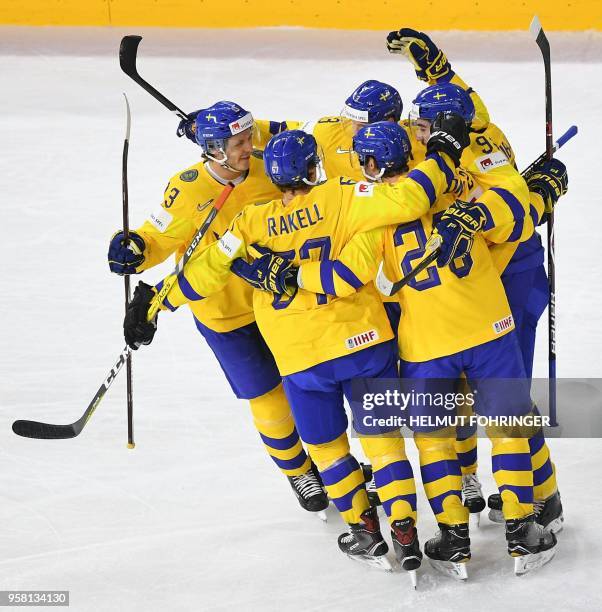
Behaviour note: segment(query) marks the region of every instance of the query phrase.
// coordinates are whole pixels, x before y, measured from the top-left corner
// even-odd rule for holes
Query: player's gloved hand
[[[426,34],[409,28],[404,28],[390,33],[387,37],[387,49],[392,53],[401,53],[408,57],[413,64],[418,78],[424,81],[436,81],[451,72],[451,66],[445,55]]]
[[[297,283],[297,274],[298,268],[294,266],[292,261],[272,252],[268,252],[257,258],[250,264],[243,259],[239,258],[234,260],[231,269],[237,275],[245,280],[254,287],[262,290],[285,295],[294,296],[298,288]]]
[[[113,235],[109,246],[108,255],[108,261],[111,272],[121,275],[126,275],[139,273],[136,268],[145,261],[144,251],[146,246],[142,237],[134,232],[129,232],[128,241],[125,240],[123,231],[119,231]]]
[[[141,345],[147,345],[151,343],[157,328],[157,315],[150,321],[147,320],[147,315],[151,302],[157,293],[154,288],[141,281],[136,288],[132,299],[127,307],[123,326],[125,340],[128,346],[136,351]]]
[[[178,137],[186,136],[190,140],[196,144],[195,132],[196,126],[195,128],[196,117],[200,111],[198,110],[188,114],[188,119],[181,120],[178,126],[176,133]]]
[[[543,199],[546,213],[551,213],[560,197],[566,194],[568,190],[568,176],[566,166],[559,159],[553,158],[535,166],[526,178],[529,191],[535,192],[541,195]]]
[[[437,258],[437,265],[441,267],[448,265],[454,260],[461,257],[470,252],[474,241],[474,234],[483,228],[486,219],[483,211],[478,203],[470,203],[458,200],[448,207],[435,227],[432,236],[439,236],[441,240],[440,245],[440,252]]]
[[[470,144],[470,140],[468,132],[468,127],[464,119],[458,114],[447,111],[438,114],[433,122],[431,126],[431,134],[427,144],[426,151],[427,155],[434,152],[443,152],[450,156],[456,167],[460,166],[460,160],[463,150]]]

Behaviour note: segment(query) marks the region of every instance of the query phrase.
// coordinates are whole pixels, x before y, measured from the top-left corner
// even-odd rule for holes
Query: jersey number
[[[404,275],[406,275],[415,267],[411,263],[424,257],[427,238],[424,228],[420,220],[401,225],[396,230],[394,236],[394,242],[395,246],[400,246],[404,244],[404,237],[408,234],[413,234],[418,244],[417,248],[408,250],[401,263],[401,268]],[[419,281],[414,278],[407,284],[414,289],[420,291],[426,290],[441,284],[440,276],[436,265],[434,264],[426,268],[425,272],[428,272],[428,277]],[[449,269],[459,278],[463,278],[469,274],[473,264],[473,260],[469,252],[458,262],[455,260],[449,264]],[[435,226],[441,218],[445,211],[441,211],[433,216],[433,226]]]
[[[319,250],[318,259],[321,261],[329,259],[331,247],[331,241],[330,237],[321,237],[317,238],[311,238],[305,241],[299,250],[299,259],[308,261],[311,257],[310,252],[313,250]],[[294,298],[293,296],[280,295],[276,294],[271,305],[276,309],[283,309],[288,307]],[[288,259],[294,259],[295,255],[295,249],[283,252],[278,252],[278,254]],[[327,303],[328,297],[323,294],[318,294],[316,297],[318,305],[322,305]]]

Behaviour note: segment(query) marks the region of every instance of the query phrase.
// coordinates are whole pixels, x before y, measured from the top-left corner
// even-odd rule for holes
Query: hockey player
[[[411,270],[414,261],[422,257],[432,227],[442,241],[438,264],[430,266],[399,292],[402,314],[398,336],[401,358],[401,375],[417,386],[416,392],[454,392],[456,380],[465,372],[472,389],[478,392],[476,412],[487,415],[526,415],[532,412],[528,386],[507,299],[481,230],[487,229],[490,240],[502,241],[529,236],[529,231],[511,210],[494,202],[470,204],[458,201],[446,210],[450,197],[439,199],[421,220],[357,235],[342,249],[337,261],[302,263],[296,274],[297,285],[307,291],[346,297],[373,279],[380,260],[384,258],[384,274],[380,274],[379,285],[389,285]],[[464,563],[470,558],[468,511],[460,499],[461,477],[450,432],[432,427],[416,428],[415,440],[419,450],[423,483],[440,528],[440,535],[426,543],[425,552],[437,568],[460,578],[467,578]],[[522,573],[551,559],[556,539],[533,520],[533,482],[528,439],[514,436],[508,428],[499,427],[494,431],[490,428],[494,474],[502,495],[509,555],[516,557],[515,572]],[[354,146],[366,171],[383,182],[395,184],[403,179],[406,159],[398,157],[402,147],[392,147],[396,125],[380,123],[361,130],[354,139]],[[290,277],[290,265],[273,262],[271,270],[276,286],[281,278],[280,267]],[[534,187],[553,179],[546,165],[540,168]],[[417,405],[412,405],[413,416],[440,416],[431,405],[424,414]],[[502,393],[499,378],[517,379],[510,392]]]
[[[257,290],[253,298],[257,323],[278,364],[299,432],[319,470],[328,493],[349,527],[349,532],[339,537],[339,548],[350,557],[387,568],[385,556],[388,548],[382,537],[376,510],[369,505],[361,467],[350,453],[343,396],[349,397],[352,380],[362,377],[396,377],[396,353],[392,331],[377,291],[372,284],[343,299],[332,299],[300,290],[288,292],[282,283],[274,288],[281,296]],[[298,266],[301,261],[337,257],[343,245],[357,232],[393,222],[407,222],[421,217],[452,182],[454,164],[466,140],[464,123],[456,117],[444,118],[439,129],[428,142],[429,156],[402,184],[376,186],[339,177],[318,185],[319,165],[316,142],[312,135],[298,130],[282,132],[269,142],[264,153],[265,170],[282,192],[282,197],[267,204],[246,207],[218,242],[192,257],[164,305],[169,309],[191,300],[189,286],[199,295],[214,295],[228,279],[233,261],[266,248],[285,255]],[[362,436],[362,446],[375,469],[381,498],[390,522],[394,546],[404,569],[415,570],[421,559],[415,527],[416,502],[414,480],[400,433],[392,431],[388,437]],[[145,318],[155,291],[140,282],[124,324],[127,344],[151,342],[156,326]],[[259,271],[239,259],[239,273],[248,278],[251,269],[269,282],[269,269]],[[360,433],[362,424],[354,423]]]
[[[525,202],[524,182],[517,171],[514,152],[503,132],[490,121],[487,109],[480,97],[453,70],[446,56],[426,34],[407,28],[388,34],[387,45],[389,52],[404,54],[413,64],[417,77],[430,85],[416,96],[411,118],[412,126],[418,140],[424,142],[429,136],[431,123],[437,112],[475,108],[470,130],[471,146],[466,148],[462,157],[462,164],[468,171],[475,182],[468,196],[469,200],[481,199],[489,189],[508,201],[508,205],[517,207]],[[534,352],[536,325],[548,302],[548,285],[544,267],[544,255],[539,234],[535,231],[527,241],[490,244],[493,261],[501,277],[511,309],[527,375],[531,379]],[[535,496],[535,510],[538,522],[555,532],[561,529],[563,519],[554,466],[542,432],[538,432],[530,442],[534,474]],[[464,433],[455,444],[462,466],[465,500],[471,509],[482,509],[484,505],[480,484],[476,476],[477,460],[476,436]],[[500,496],[496,494],[489,498],[490,517],[502,521]],[[542,190],[537,188],[544,199],[547,214],[553,204]],[[562,189],[566,192],[566,177],[554,176]],[[534,217],[536,206],[529,204],[527,211]]]
[[[211,204],[229,182],[236,186],[201,244],[209,244],[225,231],[234,217],[248,204],[274,199],[279,192],[265,176],[262,163],[252,155],[254,129],[256,138],[265,142],[271,137],[269,121],[255,125],[252,115],[235,103],[222,101],[196,113],[194,137],[201,150],[202,160],[170,178],[161,204],[138,229],[130,232],[128,240],[124,241],[122,232],[116,232],[110,243],[108,257],[111,271],[118,274],[137,274],[160,263],[173,254],[180,258],[211,209]],[[182,281],[182,289],[194,300],[190,305],[196,327],[215,355],[236,397],[249,401],[255,425],[270,457],[288,479],[301,506],[308,511],[319,512],[328,507],[328,499],[314,472],[298,436],[276,364],[255,323],[252,304],[252,289],[240,279],[233,276],[219,293],[203,299]]]

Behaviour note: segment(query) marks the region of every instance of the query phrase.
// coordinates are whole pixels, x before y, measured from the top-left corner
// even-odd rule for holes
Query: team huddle
[[[236,397],[249,401],[254,423],[270,457],[287,478],[303,509],[321,514],[332,502],[349,528],[337,541],[346,556],[385,569],[392,569],[376,509],[379,504],[388,518],[395,557],[414,582],[424,554],[418,540],[415,476],[399,426],[364,427],[352,390],[361,380],[409,380],[421,392],[475,391],[475,405],[457,402],[457,414],[526,416],[539,415],[530,395],[536,327],[549,299],[542,243],[535,227],[544,223],[569,184],[565,167],[557,158],[539,162],[520,175],[512,148],[501,129],[492,123],[482,99],[455,72],[447,58],[426,34],[405,27],[387,36],[388,51],[406,56],[427,86],[415,98],[408,118],[402,118],[402,99],[393,86],[374,80],[365,81],[348,97],[340,114],[313,122],[257,120],[239,105],[225,100],[193,113],[177,130],[201,147],[201,160],[170,179],[161,206],[135,231],[115,233],[109,247],[109,267],[114,274],[137,274],[160,263],[173,254],[180,259],[218,201],[224,203],[181,273],[152,287],[140,281],[123,322],[126,341],[133,350],[153,341],[158,318],[148,316],[164,283],[174,284],[159,305],[164,312],[188,304],[196,326],[214,353]],[[537,568],[552,559],[563,519],[554,466],[541,427],[486,427],[492,448],[492,471],[499,493],[489,496],[490,519],[505,524],[508,553],[514,558],[517,575]],[[425,492],[440,529],[423,547],[433,567],[455,578],[466,579],[470,552],[469,517],[486,508],[478,477],[476,427],[436,427],[427,425],[412,427]],[[367,463],[362,465],[350,452],[346,397]],[[409,402],[409,415],[439,416],[450,410]],[[435,259],[410,281],[406,278],[430,253]],[[509,392],[499,383],[501,379],[514,381]]]

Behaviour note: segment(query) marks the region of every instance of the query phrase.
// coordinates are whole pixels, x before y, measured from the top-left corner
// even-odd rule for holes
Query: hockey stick
[[[389,297],[396,293],[430,265],[435,260],[439,253],[439,247],[434,250],[411,271],[399,281],[386,286],[382,285],[379,290]],[[578,133],[578,127],[573,125],[551,145],[553,153],[563,146]],[[533,167],[540,163],[547,158],[547,152],[542,154],[525,169],[521,174],[524,178],[528,173],[532,171]]]
[[[121,40],[119,53],[120,65],[124,73],[126,74],[169,110],[178,116],[180,119],[189,120],[189,116],[161,93],[140,76],[137,70],[136,63],[138,46],[143,37],[136,35],[127,35]]]
[[[556,303],[555,278],[555,250],[554,227],[554,210],[548,214],[547,227],[548,267],[549,298],[548,313],[548,351],[549,373],[549,411],[550,423],[552,427],[558,426],[556,412],[556,320],[555,307]],[[550,45],[537,16],[534,16],[530,26],[530,31],[542,54],[544,64],[545,80],[545,111],[546,133],[546,159],[552,159],[554,150],[553,141],[551,81],[551,62]]]
[[[127,346],[125,346],[109,373],[97,391],[92,400],[81,417],[73,423],[65,425],[58,425],[26,420],[18,420],[13,423],[12,428],[14,433],[24,437],[42,439],[65,439],[75,437],[79,435],[122,368],[132,350]],[[153,317],[159,309],[161,303],[177,280],[178,275],[182,271],[210,226],[214,219],[234,188],[233,184],[229,183],[222,191],[215,201],[206,219],[195,235],[183,256],[177,264],[160,291],[151,304],[149,311],[149,319]]]
[[[122,205],[124,242],[127,244],[129,233],[128,181],[127,170],[131,121],[131,116],[129,103],[126,94],[123,93],[126,105],[126,133],[123,146],[122,163]],[[133,430],[133,399],[132,376],[132,356],[130,351],[126,359],[126,388],[128,439],[127,447],[132,450],[135,446]],[[127,314],[127,310],[130,300],[130,275],[124,275],[125,303],[125,311]]]

